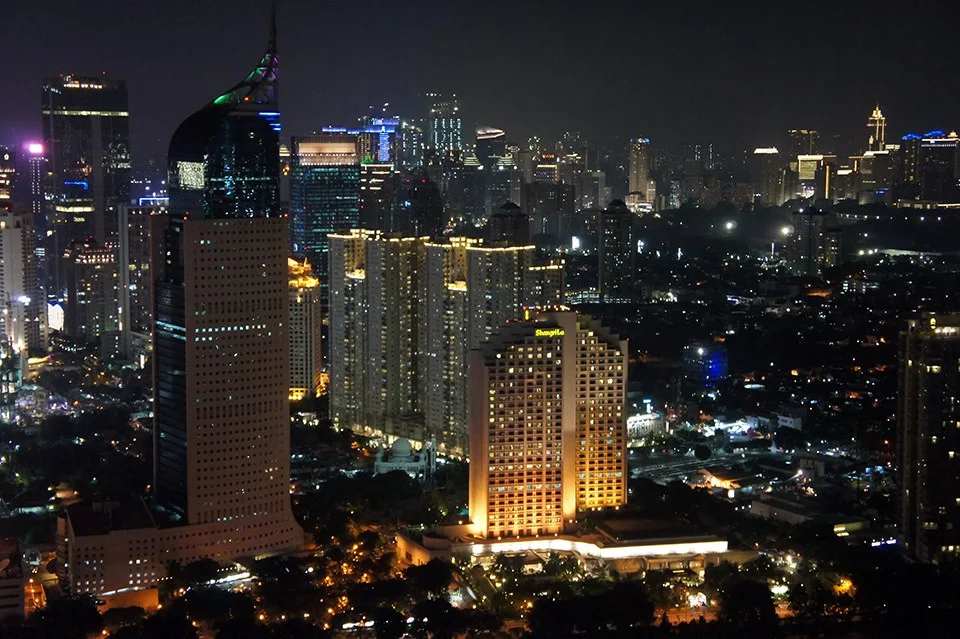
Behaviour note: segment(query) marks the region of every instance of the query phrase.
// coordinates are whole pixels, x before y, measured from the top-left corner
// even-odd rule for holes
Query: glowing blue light
[[[903,136],[901,140],[917,140],[921,139],[921,136],[916,134],[910,133]]]
[[[84,190],[89,190],[89,185],[87,181],[64,181],[64,186],[82,186]]]
[[[925,133],[923,137],[927,138],[942,137],[945,135],[944,131],[940,130],[935,130]]]

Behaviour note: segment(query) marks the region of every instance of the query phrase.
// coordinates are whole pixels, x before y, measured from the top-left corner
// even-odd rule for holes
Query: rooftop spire
[[[277,31],[276,22],[277,4],[276,0],[271,0],[271,17],[268,48],[268,52],[275,53],[277,52]]]

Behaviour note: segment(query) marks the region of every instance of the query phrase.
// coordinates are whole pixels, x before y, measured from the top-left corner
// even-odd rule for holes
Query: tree
[[[712,454],[711,449],[707,445],[703,444],[697,444],[694,448],[694,454],[696,458],[702,461],[706,461],[710,458]]]
[[[712,596],[717,597],[721,596],[730,584],[739,579],[739,568],[734,564],[727,561],[722,561],[718,564],[714,565],[710,565],[705,568],[703,586]]]
[[[769,631],[777,625],[778,621],[776,610],[769,588],[764,584],[752,580],[740,579],[727,585],[721,595],[718,618],[726,624],[740,628],[745,628],[752,632]]]
[[[94,633],[99,633],[103,628],[103,620],[97,609],[94,598],[81,596],[53,600],[49,602],[47,606],[36,613],[29,621],[29,625],[39,628],[42,634],[57,637],[82,639]]]
[[[382,606],[375,611],[373,615],[374,627],[377,639],[400,639],[406,631],[406,618],[392,607]]]
[[[422,592],[431,597],[438,597],[445,593],[453,578],[453,568],[451,564],[437,559],[433,559],[426,564],[408,567],[404,572],[404,578],[412,582],[414,592]]]

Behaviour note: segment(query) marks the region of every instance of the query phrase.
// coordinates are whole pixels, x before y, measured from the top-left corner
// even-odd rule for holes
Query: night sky
[[[663,147],[708,141],[738,149],[769,143],[786,128],[817,128],[824,133],[866,138],[866,117],[879,100],[894,137],[908,131],[958,127],[960,48],[954,41],[957,3],[896,0],[818,2],[637,0],[554,1],[548,2],[488,0],[484,2],[281,0],[279,9],[280,91],[285,135],[310,132],[328,124],[351,124],[372,104],[390,101],[401,116],[419,116],[424,91],[458,92],[467,127],[479,122],[504,128],[513,142],[535,135],[551,141],[567,130],[582,130],[590,142],[609,143],[644,134]],[[60,73],[107,74],[128,80],[131,116],[134,162],[164,159],[167,143],[178,122],[239,80],[255,65],[267,44],[268,0],[8,0],[3,8],[2,55],[6,90],[0,93],[0,143],[14,144],[40,134],[40,78]]]

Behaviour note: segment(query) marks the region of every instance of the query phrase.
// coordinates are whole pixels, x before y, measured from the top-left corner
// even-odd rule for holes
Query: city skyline
[[[889,118],[889,139],[910,131],[952,127],[950,105],[960,97],[957,87],[937,80],[957,63],[958,52],[940,39],[947,37],[921,28],[946,17],[946,4],[921,7],[886,6],[860,12],[858,2],[784,18],[754,3],[718,8],[707,2],[649,7],[610,1],[589,12],[564,7],[545,14],[531,3],[500,14],[497,6],[475,9],[423,3],[415,10],[387,5],[361,9],[332,4],[279,3],[280,50],[284,63],[284,135],[307,134],[331,124],[351,124],[372,105],[388,101],[402,117],[421,117],[427,91],[458,93],[466,123],[501,127],[515,143],[533,136],[555,140],[568,130],[582,130],[589,141],[609,145],[642,134],[664,147],[699,141],[744,148],[771,143],[788,128],[812,128],[862,144],[863,116],[879,102]],[[25,64],[12,65],[13,86],[39,87],[41,77],[63,73],[106,74],[129,82],[133,162],[141,170],[149,159],[162,166],[166,142],[182,112],[189,112],[205,102],[204,88],[230,82],[229,69],[258,54],[269,3],[265,0],[234,2],[199,6],[176,2],[153,6],[62,5],[43,10],[12,6],[11,23],[21,25],[7,42]],[[37,105],[27,90],[0,97],[0,110],[8,116],[0,129],[0,141],[10,144],[41,137]],[[878,35],[866,66],[861,42],[848,34],[864,31]],[[145,29],[182,43],[172,51],[143,36]],[[828,55],[815,50],[811,35],[830,46]],[[640,28],[619,34],[613,24],[638,24]],[[363,24],[365,34],[352,37],[347,25],[356,24]],[[497,27],[476,27],[504,14]],[[389,56],[371,45],[385,42]]]

